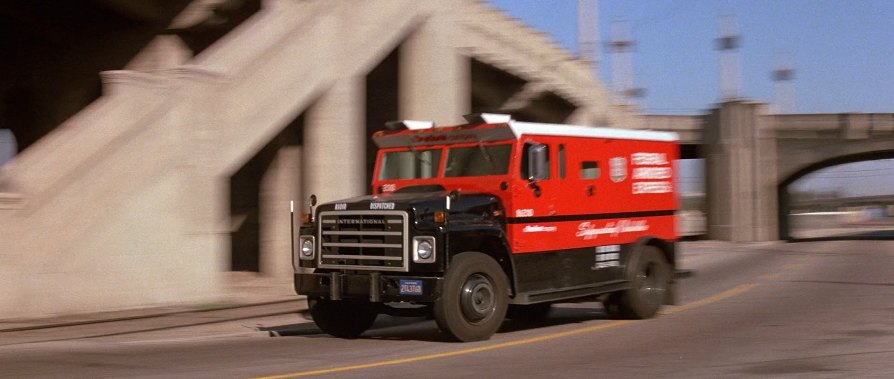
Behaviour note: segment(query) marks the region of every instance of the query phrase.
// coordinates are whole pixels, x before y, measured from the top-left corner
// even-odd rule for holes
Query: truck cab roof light
[[[480,124],[487,123],[485,124],[506,123],[512,121],[512,116],[507,114],[481,113],[475,113],[473,114],[468,114],[463,116],[466,121],[470,124]]]
[[[432,121],[406,120],[399,120],[397,121],[390,121],[385,123],[386,129],[394,131],[395,130],[407,129],[411,130],[428,129],[433,128],[436,124]]]

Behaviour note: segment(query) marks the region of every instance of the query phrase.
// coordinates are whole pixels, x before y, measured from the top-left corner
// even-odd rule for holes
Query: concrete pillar
[[[180,37],[173,35],[161,35],[155,38],[132,59],[125,66],[125,70],[148,71],[173,68],[183,64],[193,57],[193,52],[183,41]]]
[[[25,241],[20,237],[26,232],[20,229],[24,226],[23,217],[16,210],[21,209],[22,202],[19,195],[10,193],[4,193],[0,187],[0,242],[0,269],[0,319],[7,318],[16,318],[25,316],[26,308],[29,302],[28,295],[28,285],[29,269],[26,265],[27,253],[23,245],[27,245],[30,241]]]
[[[452,41],[459,41],[463,37],[455,35],[462,32],[454,20],[457,7],[451,7],[453,1],[446,1],[438,4],[442,9],[433,13],[432,17],[425,21],[402,45],[399,52],[399,118],[404,119],[431,120],[441,125],[452,125],[464,122],[462,115],[470,112],[471,107],[470,58],[461,54]]]
[[[304,197],[315,194],[321,203],[369,193],[369,184],[365,183],[366,155],[365,99],[365,77],[348,77],[340,79],[314,104],[307,110],[304,131],[302,169],[303,177]]]
[[[302,212],[301,203],[300,179],[301,175],[301,146],[283,146],[277,153],[273,161],[261,180],[260,189],[260,270],[263,275],[278,278],[290,278],[293,271],[291,264],[290,201],[296,201],[296,228],[300,220],[300,216]]]
[[[778,218],[776,150],[775,137],[765,119],[767,104],[745,101],[732,101],[723,104],[710,115],[703,135],[706,160],[706,174],[708,238],[737,242],[769,241],[778,239]]]
[[[217,297],[223,292],[223,272],[229,269],[230,240],[229,177],[221,175],[219,164],[220,151],[223,147],[221,134],[227,121],[220,117],[221,111],[223,78],[217,73],[191,67],[178,70],[187,101],[177,108],[181,130],[191,149],[180,168],[184,190],[181,194],[182,215],[192,227],[187,232],[187,242],[184,247],[186,264],[204,266],[193,271],[193,282],[197,292]]]

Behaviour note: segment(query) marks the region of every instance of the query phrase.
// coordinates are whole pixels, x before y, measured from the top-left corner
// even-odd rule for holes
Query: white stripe
[[[519,138],[523,135],[537,135],[560,136],[585,137],[607,138],[672,142],[680,140],[678,134],[674,132],[666,132],[646,130],[637,130],[597,127],[578,126],[574,125],[519,122],[512,121],[509,125],[516,137]]]

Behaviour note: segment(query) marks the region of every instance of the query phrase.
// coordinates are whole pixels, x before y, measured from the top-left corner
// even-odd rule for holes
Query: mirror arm
[[[539,197],[542,195],[542,191],[536,180],[531,179],[528,184],[527,187],[532,189],[534,193],[535,197]]]

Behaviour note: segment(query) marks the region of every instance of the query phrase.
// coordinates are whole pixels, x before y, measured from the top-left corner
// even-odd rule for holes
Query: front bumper
[[[350,299],[365,300],[372,302],[432,302],[440,297],[443,278],[435,277],[384,275],[378,272],[368,273],[355,273],[349,274],[338,272],[324,273],[294,274],[294,286],[297,294],[334,300]]]

